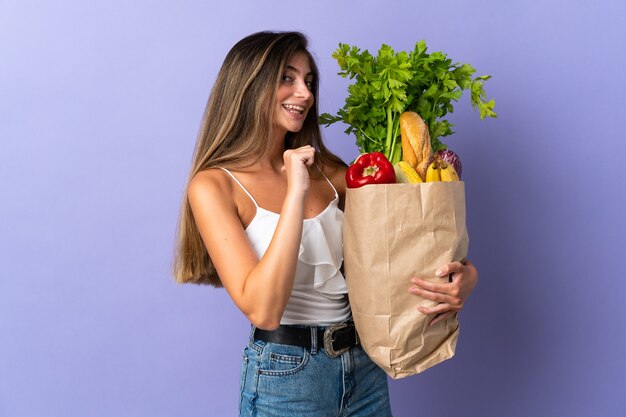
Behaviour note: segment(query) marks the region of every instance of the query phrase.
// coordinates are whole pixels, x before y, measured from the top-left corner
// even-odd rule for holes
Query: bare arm
[[[302,232],[304,211],[304,203],[309,187],[307,167],[313,163],[314,151],[312,147],[304,147],[285,152],[284,159],[288,184],[286,197],[283,203],[278,224],[268,248],[260,261],[249,243],[237,213],[237,208],[228,191],[228,186],[221,175],[209,171],[198,175],[190,182],[188,194],[195,220],[206,247],[226,290],[238,307],[255,326],[266,329],[272,329],[278,326],[292,290]]]

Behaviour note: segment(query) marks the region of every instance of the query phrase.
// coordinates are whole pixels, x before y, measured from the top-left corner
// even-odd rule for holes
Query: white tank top
[[[343,212],[338,208],[339,195],[331,182],[325,177],[335,193],[335,197],[323,211],[314,218],[303,220],[303,229],[295,275],[294,286],[281,320],[281,324],[313,324],[324,325],[345,321],[351,318],[351,312],[348,300],[345,280],[340,270],[343,260],[343,238],[342,233],[344,218]],[[280,216],[275,213],[260,207],[252,196],[229,170],[221,168],[228,173],[250,198],[256,207],[256,214],[245,231],[249,240],[260,260],[270,244]]]

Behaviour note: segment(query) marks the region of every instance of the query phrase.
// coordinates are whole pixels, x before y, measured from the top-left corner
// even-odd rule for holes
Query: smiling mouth
[[[288,104],[283,104],[282,107],[286,109],[288,111],[292,113],[301,115],[304,114],[305,108],[306,107],[296,105]]]

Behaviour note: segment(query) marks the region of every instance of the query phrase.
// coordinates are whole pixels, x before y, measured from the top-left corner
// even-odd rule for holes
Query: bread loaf
[[[420,116],[414,112],[409,111],[401,113],[399,120],[403,155],[403,160],[410,164],[417,172],[424,181],[426,178],[426,173],[432,153],[429,132],[427,126]]]

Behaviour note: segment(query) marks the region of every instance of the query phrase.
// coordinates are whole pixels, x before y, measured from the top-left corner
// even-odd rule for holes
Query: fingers
[[[438,323],[439,322],[443,321],[450,317],[454,314],[454,311],[450,311],[442,314],[439,314],[433,318],[429,324],[429,327],[434,325]]]
[[[420,305],[416,309],[423,314],[429,316],[433,316],[428,326],[433,326],[439,322],[445,320],[460,310],[462,306],[461,307],[448,304],[448,303],[441,302],[433,306]]]
[[[288,185],[288,189],[299,194],[306,193],[309,187],[309,176],[307,168],[314,163],[315,155],[315,148],[309,145],[307,145],[294,149],[289,149],[284,152],[283,157],[284,167],[281,169],[286,173]]]
[[[415,278],[411,281],[416,285],[409,287],[409,292],[424,299],[439,303],[443,303],[447,304],[453,308],[459,309],[463,307],[464,301],[463,297],[460,296],[460,287],[454,283],[439,284],[426,281]]]
[[[310,167],[314,163],[315,155],[315,149],[311,146],[307,145],[299,148],[286,150],[283,155],[283,160],[284,164],[281,170],[288,173],[293,172],[300,172],[302,167]]]
[[[422,298],[437,303],[433,306],[421,305],[416,308],[425,315],[435,315],[429,325],[430,326],[446,319],[462,309],[467,298],[475,286],[477,281],[477,272],[475,267],[469,260],[464,259],[458,262],[453,262],[442,266],[436,272],[436,277],[449,277],[449,282],[435,282],[418,278],[411,279],[412,286],[409,288],[409,292]]]
[[[416,308],[425,315],[448,313],[450,311],[458,311],[463,308],[465,298],[460,284],[458,280],[453,280],[444,283],[438,282],[434,282],[418,278],[414,278],[410,280],[414,285],[409,288],[409,292],[424,299],[437,303],[434,307],[420,306]],[[442,266],[437,272],[437,276],[442,276],[455,274],[462,270],[465,266],[458,262]],[[437,319],[437,321],[433,320],[436,323],[442,319]]]
[[[285,151],[283,155],[283,159],[287,162],[287,160],[294,161],[298,161],[303,163],[309,167],[314,161],[315,152],[315,148],[309,145],[306,145],[295,149],[289,149]]]
[[[477,273],[476,269],[472,263],[464,259],[465,260],[450,263],[442,266],[436,272],[436,277],[448,277],[448,283],[436,282],[432,282],[416,278],[410,281],[417,286],[432,292],[444,293],[457,298],[465,299],[471,292],[476,285],[477,281]]]
[[[428,292],[433,292],[446,294],[450,292],[451,287],[450,283],[438,283],[425,280],[418,278],[414,278],[410,281],[416,285],[410,288],[415,290],[424,289],[430,291]]]
[[[453,309],[449,305],[445,304],[439,304],[432,307],[419,306],[417,309],[425,315],[431,315],[433,316],[428,326],[433,326],[439,322],[445,320],[454,314],[459,310]]]
[[[312,146],[308,145],[304,146],[305,147],[300,148],[305,155],[305,163],[307,166],[311,166],[313,164],[316,150]]]
[[[446,303],[441,303],[430,307],[422,305],[417,307],[417,310],[426,315],[440,314],[445,313],[451,310],[451,306]]]
[[[463,260],[450,263],[442,266],[436,272],[436,276],[441,277],[463,271],[466,267],[467,260],[463,258]]]

